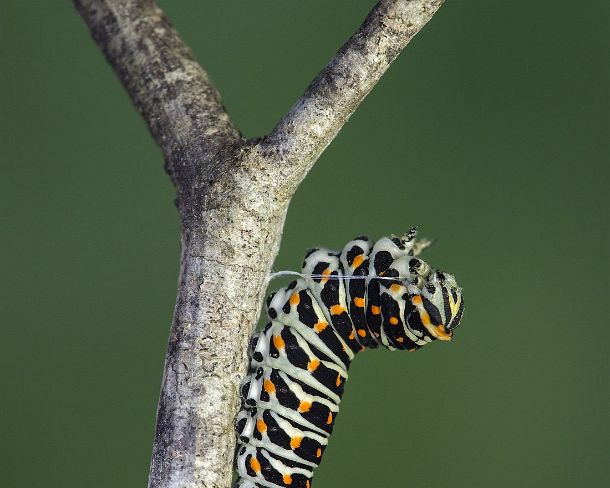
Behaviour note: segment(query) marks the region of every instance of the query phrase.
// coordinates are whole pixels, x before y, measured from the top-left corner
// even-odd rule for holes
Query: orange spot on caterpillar
[[[372,314],[374,315],[378,315],[381,313],[381,309],[379,306],[371,305],[370,309]]]
[[[306,480],[306,488],[310,488],[310,481],[308,480]]]
[[[331,272],[329,268],[326,268],[322,273],[323,277],[320,282],[322,283],[320,284],[326,284],[328,281],[331,274]]]
[[[424,326],[428,326],[432,323],[431,322],[429,315],[426,311],[420,311],[420,318]]]
[[[318,333],[323,331],[328,325],[328,323],[326,322],[321,321],[314,325],[314,330]]]
[[[272,393],[276,391],[275,384],[274,386],[273,382],[267,379],[265,379],[263,383],[264,390],[268,393]]]
[[[452,339],[452,333],[451,331],[447,332],[445,328],[444,324],[439,324],[439,325],[435,327],[436,332],[439,340],[448,341]]]
[[[259,418],[256,423],[257,430],[261,433],[265,432],[267,429],[266,423],[265,423],[263,419]]]
[[[421,305],[422,303],[422,299],[420,295],[414,295],[411,299],[412,304],[417,305]]]
[[[339,315],[345,312],[345,308],[340,305],[336,304],[337,305],[333,305],[330,307],[330,311],[331,315]]]
[[[390,290],[393,292],[397,293],[401,291],[402,290],[402,286],[398,284],[393,284],[390,286]]]
[[[389,320],[390,324],[394,325],[398,325],[399,321],[398,318],[394,317],[390,317]]]
[[[327,417],[327,422],[325,422],[329,425],[332,424],[333,420],[333,417],[332,412],[329,412],[328,419]]]
[[[250,466],[256,473],[260,473],[261,471],[261,466],[259,462],[256,458],[252,457],[250,460]]]
[[[290,475],[288,474],[284,474],[283,476],[283,480],[284,484],[289,485],[292,483],[292,479]]]
[[[292,305],[298,305],[300,302],[300,297],[299,292],[296,292],[292,294],[289,300],[289,303]]]
[[[280,335],[274,335],[273,338],[273,342],[274,346],[278,349],[282,349],[285,347],[285,343],[284,341]]]
[[[365,259],[364,255],[361,254],[361,255],[356,256],[353,260],[353,262],[351,266],[353,269],[357,268],[362,264]]]
[[[363,308],[365,307],[365,299],[360,297],[355,297],[353,300],[356,307]]]
[[[358,329],[357,332],[360,337],[365,337],[366,335],[366,331],[363,329]]]
[[[341,376],[342,375],[338,374],[336,380],[336,386],[339,387],[341,383]]]
[[[304,401],[301,401],[299,406],[298,408],[298,412],[300,413],[304,413],[308,412],[311,408],[312,404],[308,402]]]
[[[300,447],[303,437],[292,437],[290,441],[290,445],[292,449],[296,449]]]
[[[402,343],[404,342],[404,338],[402,337],[397,337],[396,340],[397,342]]]
[[[316,452],[316,457],[319,458],[321,457],[322,452],[321,448],[318,448]]]
[[[315,371],[319,366],[320,365],[320,361],[316,359],[312,359],[314,360],[309,361],[307,367],[307,369],[311,372]]]
[[[351,340],[354,340],[355,338],[355,334],[353,330],[352,330],[349,336],[350,341]]]

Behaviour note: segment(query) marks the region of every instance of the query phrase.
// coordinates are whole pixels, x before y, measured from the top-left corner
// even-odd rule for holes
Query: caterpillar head
[[[454,330],[459,324],[463,313],[464,303],[461,290],[453,276],[438,270],[427,273],[419,273],[410,288],[410,301],[413,308],[408,320],[409,324],[415,326],[421,324],[433,339],[450,340]],[[424,264],[418,265],[418,270],[424,270],[427,266],[422,260],[416,260]]]

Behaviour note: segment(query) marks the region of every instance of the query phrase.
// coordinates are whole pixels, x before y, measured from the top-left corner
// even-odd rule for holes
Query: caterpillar
[[[416,239],[416,227],[401,236],[385,237],[375,242],[364,236],[352,240],[339,252],[321,248],[312,249],[305,255],[301,277],[267,298],[268,324],[252,337],[249,350],[250,368],[240,390],[242,405],[236,419],[237,443],[235,463],[238,476],[235,488],[310,488],[313,471],[319,464],[336,420],[349,366],[357,353],[365,348],[384,347],[388,349],[414,351],[434,340],[449,341],[461,319],[464,307],[461,290],[452,275],[433,269],[417,256],[431,241]]]

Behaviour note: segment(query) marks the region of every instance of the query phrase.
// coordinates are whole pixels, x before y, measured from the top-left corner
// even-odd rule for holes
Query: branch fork
[[[117,74],[164,155],[168,172],[177,189],[177,202],[182,224],[182,255],[177,298],[169,341],[157,414],[157,421],[148,488],[228,488],[231,482],[235,437],[232,423],[239,406],[238,387],[247,367],[246,347],[257,322],[268,277],[278,249],[289,201],[308,171],[397,56],[440,7],[444,0],[381,0],[376,4],[360,27],[319,74],[268,136],[250,141],[243,139],[221,103],[220,95],[185,43],[153,0],[73,0],[94,39]]]

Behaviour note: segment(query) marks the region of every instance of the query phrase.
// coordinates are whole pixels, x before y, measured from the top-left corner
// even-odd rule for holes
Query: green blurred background
[[[504,487],[526,486],[597,487],[609,482],[610,427],[609,302],[607,295],[610,128],[610,2],[453,0],[448,2],[400,57],[321,158],[292,201],[276,269],[298,269],[305,248],[319,244],[335,248],[363,232],[377,238],[419,224],[422,235],[439,239],[425,259],[459,277],[468,307],[454,343],[433,345],[415,354],[367,352],[355,362],[333,439],[315,479],[315,486]],[[145,486],[165,347],[174,301],[179,258],[178,219],[160,153],[69,2],[0,1],[0,184],[2,240],[0,482],[3,487]],[[161,3],[215,81],[233,118],[247,137],[266,134],[369,11],[373,0],[165,1]]]

